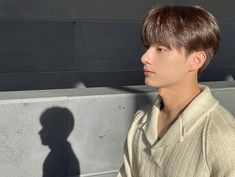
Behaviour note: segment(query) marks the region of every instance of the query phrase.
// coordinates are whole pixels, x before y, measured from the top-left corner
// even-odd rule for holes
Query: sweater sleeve
[[[144,113],[143,111],[139,110],[135,113],[134,117],[134,121],[133,121],[128,133],[128,135],[124,145],[124,158],[122,167],[121,167],[117,176],[118,177],[134,177],[136,176],[134,171],[132,162],[133,158],[133,152],[132,145],[133,137],[135,133],[139,119],[141,119]]]
[[[227,122],[226,117],[222,118],[224,119],[220,119],[220,122],[212,121],[207,135],[207,158],[209,167],[211,171],[211,176],[214,177],[235,177],[235,125],[234,121],[235,122],[234,118],[228,119],[228,121]]]
[[[124,159],[123,164],[118,173],[117,177],[135,177],[132,175],[131,168],[130,159],[128,151],[127,142],[126,140],[124,147]]]

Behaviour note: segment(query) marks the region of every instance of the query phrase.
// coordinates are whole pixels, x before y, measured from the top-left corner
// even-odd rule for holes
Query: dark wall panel
[[[221,34],[221,39],[220,48],[218,53],[212,61],[209,67],[214,68],[235,68],[235,59],[234,61],[235,56],[234,49],[235,49],[235,45],[233,42],[235,38],[235,23],[231,23],[229,24],[220,24]]]
[[[33,21],[1,20],[0,23],[0,57],[1,61],[0,70],[1,73],[22,72],[52,71],[65,70],[73,70],[74,68],[74,23],[70,22]]]
[[[141,69],[140,60],[141,55],[144,49],[140,38],[140,28],[141,24],[132,22],[97,22],[77,22],[76,31],[76,56],[77,62],[76,66],[78,71],[118,71],[133,70],[137,70]]]
[[[0,74],[0,91],[28,90],[42,89],[53,89],[83,87],[100,87],[98,86],[116,87],[130,85],[139,85],[140,83],[144,83],[144,77],[143,72],[139,71],[123,71],[101,72],[79,72],[73,71],[75,72],[37,72],[29,73],[31,72],[17,73],[4,73]]]
[[[156,4],[176,3],[176,0],[147,0],[149,1],[143,0],[121,0],[117,1],[113,0],[100,0],[96,1],[92,0],[78,0],[77,7],[76,15],[78,18],[89,19],[129,19],[127,20],[133,19],[131,20],[142,19],[144,15],[145,16],[147,10],[149,9]]]
[[[233,42],[233,39],[235,39],[235,23],[221,23],[223,24],[218,24],[220,25],[221,33],[221,39],[220,48],[218,52],[212,60],[205,71],[203,72],[201,78],[200,76],[200,81],[218,81],[231,79],[235,79],[235,59],[234,61],[235,55],[234,50],[235,46]]]
[[[37,18],[74,18],[76,13],[75,10],[76,5],[77,1],[75,0],[1,0],[0,3],[0,17],[7,17],[7,18],[12,17]]]
[[[148,10],[155,5],[168,4],[190,5],[197,4],[211,11],[218,19],[221,29],[222,34],[221,47],[219,52],[205,71],[200,78],[200,81],[221,80],[226,79],[228,75],[235,77],[234,43],[233,43],[235,27],[235,12],[233,9],[235,2],[231,1],[175,0],[122,0],[118,1],[110,0],[43,0],[39,1],[33,0],[1,0],[0,5],[0,77],[1,79],[0,90],[46,89],[55,88],[66,88],[75,87],[82,81],[87,87],[98,86],[116,86],[144,84],[143,79],[142,67],[140,59],[144,49],[139,35],[142,21]]]
[[[0,78],[1,82],[0,83],[0,91],[5,91],[24,90],[28,90],[47,89],[52,89],[69,88],[73,88],[74,86],[74,73],[70,72],[49,72],[51,73],[43,72],[24,72],[20,73],[4,73],[0,74]]]
[[[204,70],[202,74],[199,78],[199,81],[219,81],[230,80],[235,78],[235,69],[234,67],[229,68],[219,67],[215,68],[207,67],[205,71]]]

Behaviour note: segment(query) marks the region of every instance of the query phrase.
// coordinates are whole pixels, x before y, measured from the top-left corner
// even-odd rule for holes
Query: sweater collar
[[[156,147],[162,147],[179,142],[183,141],[184,138],[186,134],[190,132],[191,129],[202,119],[210,112],[215,108],[218,103],[218,101],[213,97],[209,88],[210,87],[200,85],[200,88],[202,91],[187,107],[180,116],[168,130],[160,140],[158,142],[157,127],[157,120],[160,109],[161,101],[161,97],[157,96],[156,100],[151,108],[145,115],[145,120],[142,124],[140,128],[142,129],[151,147],[155,148]]]

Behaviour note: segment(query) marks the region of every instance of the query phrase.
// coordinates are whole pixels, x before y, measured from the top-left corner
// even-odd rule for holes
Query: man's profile
[[[136,112],[124,146],[124,161],[117,177],[235,177],[235,119],[226,109],[221,106],[217,100],[213,97],[209,87],[198,84],[198,77],[219,49],[220,35],[220,31],[216,20],[212,14],[198,6],[165,6],[154,8],[150,10],[144,21],[142,29],[142,37],[147,48],[141,59],[144,71],[146,85],[156,88],[159,93],[153,105],[148,105]]]

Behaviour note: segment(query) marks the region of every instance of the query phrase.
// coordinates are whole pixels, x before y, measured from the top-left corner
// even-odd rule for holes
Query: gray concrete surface
[[[122,162],[122,154],[123,144],[135,111],[141,106],[151,102],[155,97],[155,90],[143,86],[135,86],[131,87],[107,88],[68,89],[60,90],[23,91],[15,92],[0,92],[0,140],[1,144],[0,149],[0,168],[1,176],[8,177],[40,177],[44,174],[47,175],[58,167],[65,168],[72,173],[75,164],[80,168],[80,177],[114,177]],[[223,105],[235,115],[235,109],[234,105],[235,99],[235,81],[228,82],[216,82],[202,83],[211,86],[213,93],[220,101]],[[65,158],[68,163],[60,163],[61,159],[55,152],[56,150],[56,142],[62,138],[67,139],[72,148],[69,150],[60,149],[60,153],[65,153]],[[69,130],[74,123],[74,127],[69,135]],[[78,161],[79,165],[73,162]],[[60,121],[64,121],[63,125]]]

